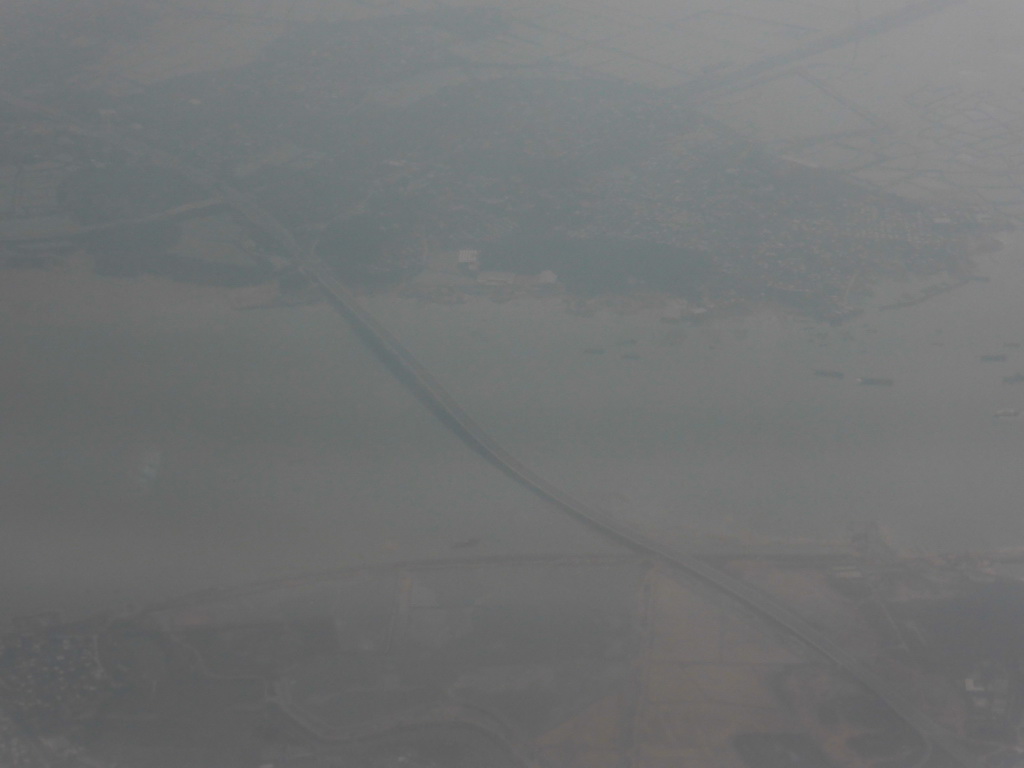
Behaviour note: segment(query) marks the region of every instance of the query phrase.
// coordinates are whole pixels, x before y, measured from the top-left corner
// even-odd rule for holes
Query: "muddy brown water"
[[[5,524],[0,553],[9,614],[52,609],[72,611],[139,603],[193,589],[368,562],[451,555],[453,543],[479,539],[474,554],[603,551],[610,545],[565,520],[471,454],[386,373],[325,305],[243,311],[256,288],[201,287],[154,277],[104,278],[75,262],[49,270],[9,270],[4,273],[0,471]],[[712,312],[698,323],[663,323],[657,311],[572,313],[558,296],[494,303],[482,295],[448,307],[384,295],[368,299],[369,306],[487,429],[513,453],[588,502],[678,546],[692,546],[695,533],[835,540],[865,521],[879,520],[900,546],[921,549],[971,549],[1022,544],[1020,461],[1024,423],[993,414],[1024,409],[1024,390],[1001,381],[1023,367],[1024,324],[1018,299],[1024,278],[1017,241],[979,265],[991,282],[973,282],[905,309],[876,311],[837,329],[763,307],[743,312]],[[891,387],[858,387],[857,377],[892,377]],[[876,304],[889,303],[906,285],[883,289]],[[978,363],[981,354],[1006,354],[1006,361]],[[814,370],[843,371],[844,378],[814,376]],[[598,346],[620,354],[587,355]]]

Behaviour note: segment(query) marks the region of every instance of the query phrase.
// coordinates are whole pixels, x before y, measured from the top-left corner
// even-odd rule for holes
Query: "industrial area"
[[[176,371],[193,367],[176,338],[209,318],[297,317],[329,338],[351,335],[374,370],[424,415],[455,445],[481,517],[498,482],[523,494],[507,525],[527,530],[525,545],[498,522],[437,524],[421,522],[436,512],[411,491],[388,529],[359,527],[356,497],[372,519],[373,492],[314,501],[333,516],[353,515],[336,550],[232,560],[236,540],[262,524],[277,539],[314,518],[264,517],[188,529],[171,518],[183,507],[211,508],[224,487],[169,491],[194,446],[132,448],[130,473],[67,457],[15,421],[5,458],[57,454],[53,473],[1,498],[16,526],[41,517],[31,492],[67,479],[81,524],[62,511],[41,529],[72,551],[94,508],[115,506],[126,546],[112,561],[157,561],[160,578],[129,591],[43,562],[4,574],[16,596],[0,612],[0,764],[13,768],[170,766],[411,768],[680,766],[736,768],[1006,768],[1024,764],[1024,556],[1019,544],[933,553],[892,542],[874,509],[842,539],[710,533],[686,522],[668,534],[603,504],[512,448],[404,338],[382,308],[525,307],[573,319],[640,317],[662,341],[765,312],[841,337],[854,322],[919,307],[990,283],[979,261],[1016,228],[1019,187],[965,183],[967,173],[904,165],[903,136],[819,77],[833,54],[924,25],[960,4],[925,0],[804,27],[796,0],[758,17],[747,0],[675,16],[654,4],[625,27],[603,3],[557,6],[291,0],[188,1],[171,8],[138,0],[88,0],[82,4],[15,2],[0,13],[0,267],[8,319],[26,345],[88,319],[104,332],[150,314]],[[923,88],[904,101],[931,122],[928,148],[962,166],[1009,148],[1015,127],[970,95]],[[834,100],[868,127],[829,126],[821,137],[777,137],[742,101],[796,82]],[[1016,335],[970,351],[971,370],[1002,399],[979,419],[1010,444],[1021,413]],[[799,375],[814,384],[885,397],[905,380],[884,369],[843,370],[809,356]],[[313,486],[298,441],[280,424],[247,440],[284,443],[293,478],[260,501],[290,512]],[[654,345],[621,335],[577,350],[577,359],[640,366]],[[661,55],[654,29],[669,23],[677,39],[696,43],[714,28],[726,61],[688,50]],[[727,48],[731,33],[753,23],[775,30],[767,49]],[[72,343],[116,372],[123,363],[85,332]],[[83,580],[81,607],[62,597],[61,581]],[[214,418],[180,410],[166,417],[180,428]],[[141,410],[102,430],[130,433]],[[93,407],[69,392],[55,410]],[[288,377],[306,376],[282,348]],[[28,355],[19,375],[42,382]],[[294,405],[302,430],[321,426]],[[389,420],[368,418],[362,429],[391,429]],[[410,438],[396,430],[387,452]],[[122,393],[112,372],[100,384]]]

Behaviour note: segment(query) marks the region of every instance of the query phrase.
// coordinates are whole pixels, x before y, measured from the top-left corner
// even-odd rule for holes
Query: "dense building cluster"
[[[46,733],[52,730],[62,730],[91,716],[112,690],[112,682],[103,669],[97,654],[96,635],[90,632],[77,632],[73,630],[45,631],[12,637],[5,642],[0,655],[0,684],[4,693],[6,707],[12,718],[34,733]]]
[[[654,286],[711,304],[752,300],[777,302],[820,319],[840,320],[854,313],[879,276],[965,272],[979,227],[974,217],[877,194],[838,175],[771,156],[703,115],[678,96],[554,66],[523,71],[477,64],[464,51],[504,29],[500,14],[445,11],[302,29],[271,44],[259,59],[243,67],[169,80],[148,88],[129,88],[117,99],[83,107],[76,116],[94,128],[129,132],[246,187],[297,233],[330,233],[335,260],[347,278],[386,287],[408,279],[426,253],[440,249],[478,248],[493,269],[532,274],[551,269],[570,293],[593,295]],[[10,211],[27,216],[29,200],[50,195],[86,224],[140,216],[187,202],[192,191],[164,173],[152,190],[145,183],[153,169],[132,169],[139,159],[96,151],[97,141],[90,132],[48,137],[24,130],[14,119],[9,126],[32,161],[15,158],[6,166]],[[542,261],[537,242],[580,253],[572,267]],[[690,265],[666,282],[659,263],[667,259]],[[335,234],[356,229],[374,235],[349,244]],[[570,272],[577,267],[605,277],[573,282]],[[100,167],[83,167],[80,158],[89,153],[101,158]],[[173,232],[163,231],[152,241],[173,248]]]

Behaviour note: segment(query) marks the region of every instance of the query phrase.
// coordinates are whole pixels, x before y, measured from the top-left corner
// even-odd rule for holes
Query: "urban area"
[[[555,60],[528,65],[484,63],[461,51],[509,36],[511,20],[499,8],[449,6],[288,25],[242,64],[146,83],[111,78],[89,87],[108,49],[182,20],[143,2],[89,0],[77,11],[58,4],[12,3],[0,50],[0,263],[5,273],[81,266],[110,281],[153,275],[182,283],[254,288],[244,309],[346,303],[369,295],[454,305],[482,297],[497,303],[545,297],[575,314],[656,308],[666,324],[697,324],[759,306],[833,328],[857,318],[881,281],[902,280],[911,288],[890,307],[910,306],[978,280],[973,261],[1010,222],[986,208],[910,200],[768,150],[706,113],[677,90],[642,87]],[[472,766],[734,766],[738,768],[885,768],[1024,765],[1024,586],[1013,569],[1024,557],[1019,550],[925,555],[900,551],[874,526],[838,544],[716,539],[679,561],[607,525],[620,554],[488,557],[469,540],[455,544],[452,558],[342,568],[256,584],[230,585],[86,617],[43,613],[5,618],[0,636],[0,763],[11,768],[157,766],[468,768]],[[386,362],[412,378],[435,412],[442,400],[358,313],[356,319]],[[459,436],[493,464],[505,460],[455,409],[442,409]],[[572,505],[514,466],[508,473],[555,504]],[[981,362],[1004,363],[1013,350],[981,356]],[[882,376],[860,378],[863,385],[893,385]],[[1024,374],[1006,372],[1002,384],[1021,384]],[[842,371],[820,369],[813,376],[842,379]],[[757,585],[756,600],[734,584]]]

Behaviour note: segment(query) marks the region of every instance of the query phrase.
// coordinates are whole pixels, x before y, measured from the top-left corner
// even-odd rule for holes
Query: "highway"
[[[465,444],[507,476],[576,521],[633,551],[652,558],[670,569],[698,579],[730,597],[819,654],[878,697],[935,749],[965,768],[974,768],[976,761],[946,729],[923,713],[898,689],[776,599],[694,555],[675,550],[601,513],[539,475],[496,442],[454,399],[407,348],[359,303],[357,298],[316,255],[316,241],[302,248],[295,237],[242,192],[216,181],[208,191],[219,196],[256,227],[276,240],[292,263],[321,290],[330,303],[390,371]],[[204,174],[193,176],[196,181],[208,177]]]
[[[870,17],[859,23],[813,40],[807,44],[785,52],[764,57],[732,70],[704,75],[674,88],[681,97],[691,98],[726,90],[832,50],[856,43],[914,23],[962,3],[966,0],[920,0],[889,12]]]
[[[128,153],[179,173],[228,206],[253,227],[278,244],[282,255],[321,290],[326,298],[393,375],[403,383],[462,442],[503,473],[559,511],[623,547],[650,558],[673,571],[697,579],[729,597],[777,629],[794,638],[859,683],[889,707],[929,744],[935,760],[944,755],[953,765],[974,768],[978,762],[949,731],[926,715],[898,688],[773,597],[692,554],[677,551],[600,512],[550,482],[507,451],[480,426],[394,336],[364,308],[345,284],[316,255],[316,242],[303,244],[250,196],[203,171],[190,167],[170,154],[142,142],[136,137],[109,128],[93,129],[68,124],[74,131],[107,141]],[[25,101],[17,100],[17,106],[26,107]]]

